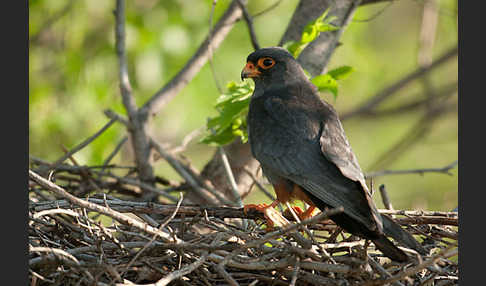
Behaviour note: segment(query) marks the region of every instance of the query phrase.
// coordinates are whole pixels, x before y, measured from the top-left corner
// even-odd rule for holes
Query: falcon
[[[362,171],[346,137],[342,125],[334,108],[320,97],[317,89],[309,80],[300,65],[287,50],[279,47],[271,47],[259,49],[251,53],[241,74],[241,79],[250,78],[255,82],[255,88],[251,98],[247,120],[250,146],[253,156],[260,162],[263,173],[274,187],[277,199],[270,205],[246,205],[247,208],[256,208],[260,210],[297,199],[306,202],[310,207],[300,216],[304,218],[310,216],[316,207],[322,211],[329,208],[343,207],[343,212],[329,217],[338,225],[350,233],[372,241],[381,252],[392,260],[401,262],[408,261],[409,257],[390,240],[387,236],[424,255],[426,251],[412,236],[386,215],[379,213],[373,201]]]

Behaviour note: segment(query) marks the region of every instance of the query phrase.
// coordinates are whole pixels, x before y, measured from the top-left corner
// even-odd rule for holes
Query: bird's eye
[[[268,69],[274,66],[275,64],[275,60],[272,60],[274,59],[267,57],[263,57],[265,58],[260,58],[258,61],[258,66],[264,69]]]

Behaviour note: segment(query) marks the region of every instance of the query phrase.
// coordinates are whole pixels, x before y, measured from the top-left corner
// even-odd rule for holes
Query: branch
[[[398,91],[414,80],[421,77],[427,73],[431,71],[445,63],[449,60],[456,56],[458,52],[457,45],[444,54],[438,59],[429,65],[425,67],[420,67],[414,71],[398,81],[380,91],[374,96],[360,106],[348,112],[346,112],[340,116],[341,120],[345,120],[358,115],[367,113],[372,110],[381,103],[393,95]]]
[[[329,15],[337,17],[333,24],[341,28],[331,32],[321,33],[318,38],[305,47],[297,59],[300,64],[313,76],[319,75],[324,72],[330,58],[338,44],[340,36],[351,19],[360,2],[359,0],[343,0],[339,1],[327,0],[315,0],[307,1],[301,0],[298,5],[289,23],[286,31],[279,44],[280,46],[289,41],[300,39],[303,29],[308,23],[321,15],[326,9],[330,8]]]
[[[130,125],[133,128],[128,128],[132,140],[136,163],[140,178],[143,181],[152,184],[154,179],[153,169],[151,165],[150,147],[149,145],[147,133],[147,117],[139,110],[133,97],[128,74],[128,68],[125,49],[125,0],[117,0],[116,4],[115,15],[115,33],[116,37],[115,42],[119,66],[119,83],[123,104],[128,114]]]
[[[431,258],[417,265],[412,267],[406,268],[393,276],[389,278],[381,280],[376,280],[363,284],[365,286],[374,286],[383,285],[397,281],[408,276],[413,275],[417,273],[421,270],[433,265],[443,258],[448,258],[454,256],[458,254],[458,248],[448,248],[443,250],[439,253],[435,255]]]
[[[450,164],[440,168],[428,168],[420,169],[398,170],[385,170],[374,172],[369,173],[365,175],[365,178],[371,178],[388,175],[409,174],[418,174],[423,175],[426,173],[439,173],[446,174],[452,176],[453,174],[449,172],[450,170],[455,168],[458,164],[457,160]]]
[[[67,152],[60,158],[52,164],[49,168],[49,170],[53,170],[68,158],[88,145],[92,142],[97,138],[111,126],[115,121],[116,120],[112,119],[106,124],[98,131],[93,135],[89,137],[85,140],[73,148],[68,152]]]
[[[210,46],[215,49],[220,45],[233,26],[241,17],[242,13],[237,0],[233,0],[226,11],[212,30],[212,37],[208,36],[196,52],[177,75],[173,78],[161,89],[154,94],[142,107],[141,112],[148,115],[154,115],[159,111],[186,86],[204,65],[210,56]]]
[[[117,55],[118,59],[119,69],[118,73],[119,83],[123,103],[131,121],[136,115],[137,107],[135,101],[132,96],[131,92],[132,90],[128,74],[128,66],[126,57],[125,44],[125,0],[116,0],[116,8],[114,12],[115,16],[115,42]]]
[[[245,3],[244,5],[243,0],[237,0],[239,5],[242,10],[243,14],[243,17],[247,25],[250,37],[251,42],[254,49],[255,50],[261,49],[257,39],[256,34],[254,29],[252,16],[251,16],[246,8]]]
[[[45,188],[53,193],[65,198],[70,202],[83,208],[89,209],[106,215],[113,218],[121,223],[135,227],[143,231],[145,231],[151,234],[156,234],[166,241],[173,241],[173,237],[177,241],[179,240],[172,235],[166,232],[157,229],[147,224],[141,222],[126,215],[108,208],[90,202],[85,200],[80,199],[68,193],[64,189],[40,176],[29,169],[29,178],[34,181],[41,186]]]

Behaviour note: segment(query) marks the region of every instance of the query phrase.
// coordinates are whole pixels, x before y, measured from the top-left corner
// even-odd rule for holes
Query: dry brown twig
[[[414,262],[407,272],[397,272],[397,267],[386,262],[376,250],[362,240],[327,242],[316,235],[315,242],[324,249],[336,263],[327,263],[325,255],[312,248],[301,246],[294,236],[302,226],[331,235],[337,228],[324,219],[335,210],[320,214],[308,220],[291,224],[267,233],[254,226],[246,230],[225,222],[225,218],[236,217],[259,221],[263,218],[261,212],[247,212],[237,207],[192,206],[182,204],[180,200],[178,205],[166,205],[148,202],[127,201],[111,196],[97,198],[79,199],[67,193],[56,184],[45,180],[29,170],[29,175],[35,186],[64,198],[59,201],[40,197],[33,190],[29,196],[36,199],[30,202],[29,242],[34,250],[43,248],[63,250],[58,253],[33,251],[29,260],[31,277],[40,285],[51,285],[62,280],[64,285],[74,285],[80,280],[91,282],[97,280],[105,285],[176,285],[175,281],[183,279],[192,285],[215,285],[226,283],[245,286],[274,281],[277,285],[287,285],[292,282],[296,285],[328,285],[378,283],[386,280],[395,285],[407,285],[405,276],[418,281],[424,277],[418,272],[426,271],[432,280],[443,276],[431,276],[434,272],[427,268],[435,257],[422,259],[429,264]],[[435,239],[433,244],[424,244],[440,251],[448,246],[440,240],[457,241],[457,212],[380,210],[380,212],[396,215],[396,221],[405,226],[415,226],[421,230],[416,235]],[[457,276],[457,264],[441,256],[438,267],[452,279]],[[83,209],[108,216],[122,223],[109,225],[93,221]],[[366,271],[366,262],[360,254],[365,246],[374,266]],[[133,217],[145,214],[158,228]],[[68,277],[60,275],[55,269],[60,265],[70,273]],[[161,223],[150,217],[156,214],[162,215]],[[63,174],[58,170],[52,178],[61,183],[57,177]],[[79,180],[89,180],[78,173]],[[88,172],[91,177],[97,174]],[[182,253],[181,260],[176,259]],[[70,239],[66,241],[66,233]],[[79,263],[69,257],[75,258]]]

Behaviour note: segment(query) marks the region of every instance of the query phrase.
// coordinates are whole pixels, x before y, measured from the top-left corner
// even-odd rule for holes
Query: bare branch
[[[421,169],[399,170],[385,170],[369,173],[364,176],[368,178],[383,176],[388,175],[409,174],[416,174],[423,175],[426,173],[440,173],[449,175],[453,175],[449,171],[454,168],[458,165],[458,160],[457,160],[453,162],[452,163],[440,168],[427,168]]]
[[[226,11],[215,26],[212,33],[212,37],[207,37],[196,52],[177,75],[168,82],[163,88],[158,91],[146,102],[142,108],[142,112],[145,114],[155,115],[162,108],[173,98],[177,95],[180,90],[186,86],[202,67],[205,64],[209,57],[209,45],[214,49],[218,47],[232,28],[235,22],[240,19],[242,12],[238,4],[238,0],[233,0]]]
[[[67,152],[60,158],[53,163],[51,165],[47,170],[43,170],[41,171],[42,173],[47,172],[50,170],[56,169],[59,165],[74,154],[82,149],[88,145],[92,142],[108,129],[108,128],[116,121],[112,119],[106,124],[98,131],[94,134],[86,139],[84,141],[77,145],[68,152]]]
[[[80,199],[72,195],[67,192],[62,188],[55,184],[43,178],[29,169],[29,178],[50,191],[60,196],[65,198],[72,203],[81,207],[95,211],[109,216],[124,224],[128,225],[133,226],[143,231],[153,234],[157,234],[162,238],[167,241],[172,241],[173,236],[166,232],[161,231],[151,226],[134,219],[128,216],[113,210],[90,202],[85,200]]]
[[[393,206],[392,205],[385,187],[385,185],[381,184],[383,185],[380,185],[379,189],[382,199],[384,205],[386,209],[390,210],[394,210]]]
[[[128,129],[131,136],[135,156],[135,160],[140,177],[142,181],[152,184],[154,180],[153,167],[152,169],[151,162],[150,149],[147,132],[147,118],[144,113],[140,111],[137,107],[135,100],[132,95],[132,91],[128,74],[128,67],[125,48],[125,0],[116,0],[115,19],[115,33],[116,37],[115,42],[119,66],[119,83],[123,104],[128,114],[129,120],[131,128]]]
[[[134,99],[131,94],[132,90],[130,83],[128,72],[128,67],[125,48],[125,0],[116,0],[116,8],[114,12],[115,16],[115,42],[117,55],[118,59],[119,69],[118,73],[119,81],[119,85],[122,97],[122,100],[125,107],[130,118],[133,119],[136,115],[137,107]]]
[[[252,16],[251,16],[246,8],[245,3],[244,5],[243,0],[237,0],[239,5],[242,10],[243,14],[243,17],[247,25],[250,37],[251,42],[254,49],[255,50],[259,50],[260,46],[257,39],[256,34],[254,29]]]
[[[348,112],[346,112],[340,116],[341,120],[345,120],[363,113],[366,113],[374,108],[411,82],[416,79],[431,71],[445,63],[452,58],[457,55],[458,51],[457,45],[448,51],[439,58],[429,65],[425,67],[420,67],[416,70],[406,76],[398,81],[385,88],[379,92],[374,96],[358,107]]]

